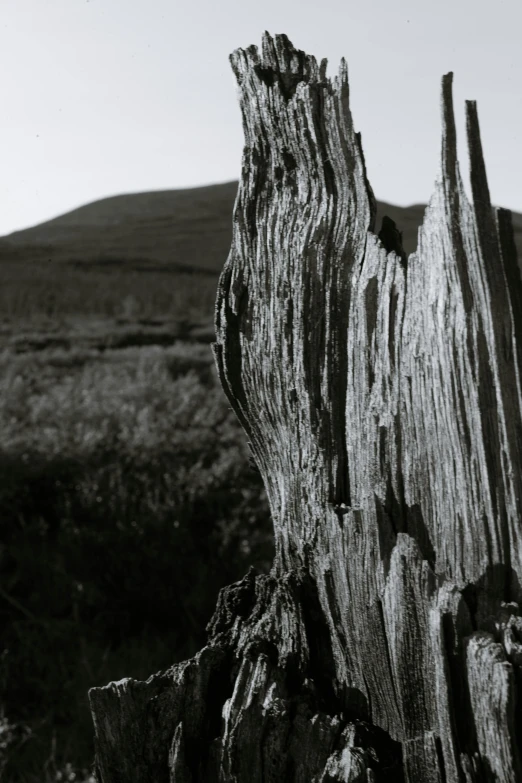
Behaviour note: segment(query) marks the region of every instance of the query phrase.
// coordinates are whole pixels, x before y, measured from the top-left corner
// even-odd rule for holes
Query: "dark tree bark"
[[[205,648],[194,658],[142,682],[126,679],[89,692],[96,731],[96,763],[99,782],[244,783],[374,781],[421,783],[521,782],[522,662],[521,572],[522,398],[521,392],[522,290],[509,211],[491,208],[475,102],[466,102],[473,205],[468,202],[459,173],[450,73],[442,78],[442,168],[418,236],[418,251],[406,258],[395,223],[387,218],[375,234],[375,200],[366,176],[361,140],[352,123],[346,62],[332,81],[326,77],[326,64],[294,48],[286,36],[263,35],[261,56],[255,46],[235,51],[230,58],[239,86],[245,138],[241,178],[233,216],[233,243],[218,285],[214,353],[223,388],[247,435],[267,490],[275,530],[276,556],[270,576],[249,574],[221,592]]]

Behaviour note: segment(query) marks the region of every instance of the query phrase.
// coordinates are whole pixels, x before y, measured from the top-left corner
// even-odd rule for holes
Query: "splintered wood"
[[[261,54],[255,46],[235,51],[230,59],[238,83],[245,138],[241,178],[233,215],[233,241],[218,286],[214,354],[223,388],[245,430],[266,487],[274,525],[277,555],[270,576],[250,574],[222,592],[209,631],[209,645],[195,658],[144,684],[126,681],[90,691],[95,724],[99,783],[144,781],[154,755],[154,781],[245,783],[364,781],[465,783],[521,781],[522,548],[520,515],[522,468],[522,289],[509,212],[491,207],[475,102],[465,103],[473,204],[468,202],[458,170],[451,73],[442,78],[442,137],[440,174],[418,235],[418,250],[406,258],[397,226],[386,217],[377,236],[375,199],[367,179],[360,135],[355,132],[349,106],[348,71],[343,59],[337,77],[326,78],[326,63],[295,49],[286,36],[264,34]],[[128,762],[125,779],[114,772],[123,753]],[[165,708],[157,710],[158,687]]]

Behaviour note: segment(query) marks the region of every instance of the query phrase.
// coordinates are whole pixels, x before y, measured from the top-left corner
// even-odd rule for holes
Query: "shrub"
[[[267,500],[259,474],[250,470],[246,440],[217,383],[208,346],[177,346],[170,348],[149,347],[100,352],[54,351],[16,357],[5,352],[0,358],[0,424],[4,437],[0,458],[0,618],[4,655],[0,697],[12,725],[27,725],[31,731],[23,745],[12,745],[5,772],[10,783],[25,783],[35,775],[55,775],[52,781],[83,774],[92,760],[92,726],[87,698],[88,688],[125,676],[144,678],[194,654],[205,642],[204,628],[213,613],[219,588],[241,577],[251,563],[267,572],[274,552]]]

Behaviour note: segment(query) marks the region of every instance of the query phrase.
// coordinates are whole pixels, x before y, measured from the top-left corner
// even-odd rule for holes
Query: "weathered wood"
[[[333,81],[326,77],[326,64],[294,48],[285,35],[264,34],[261,53],[253,46],[230,55],[239,88],[245,138],[241,179],[234,209],[233,243],[218,286],[214,354],[223,388],[247,434],[266,487],[274,525],[276,556],[270,576],[248,573],[242,581],[221,592],[206,647],[195,658],[141,683],[127,679],[89,692],[96,732],[97,775],[100,783],[155,781],[240,783],[366,781],[439,783],[521,782],[522,549],[520,515],[522,468],[522,288],[508,211],[491,209],[475,102],[466,102],[473,205],[466,198],[459,172],[450,73],[443,77],[441,171],[419,232],[417,252],[405,257],[396,225],[387,219],[375,235],[375,201],[366,173],[360,136],[352,126],[346,61]]]

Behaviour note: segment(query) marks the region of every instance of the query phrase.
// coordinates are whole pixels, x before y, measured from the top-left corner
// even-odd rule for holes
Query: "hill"
[[[127,269],[166,267],[170,270],[205,272],[214,275],[220,271],[229,251],[232,235],[232,212],[238,185],[237,180],[227,183],[187,189],[146,192],[114,196],[95,201],[33,227],[12,233],[0,239],[0,260],[17,260],[30,261],[49,260],[79,264],[125,265]],[[417,230],[423,218],[425,205],[418,204],[403,208],[378,201],[377,232],[384,214],[392,218],[403,233],[404,246],[407,253],[414,252],[417,242]],[[522,259],[522,214],[513,213],[516,242],[520,259]]]

